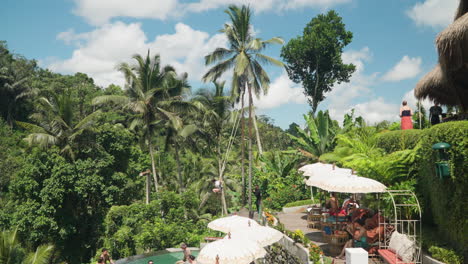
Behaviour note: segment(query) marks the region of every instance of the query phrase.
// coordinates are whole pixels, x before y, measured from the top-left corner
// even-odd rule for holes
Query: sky
[[[124,86],[123,75],[114,69],[119,62],[130,62],[133,54],[146,54],[149,48],[152,54],[160,54],[162,63],[175,66],[178,72],[187,72],[193,89],[208,88],[213,85],[201,82],[201,77],[208,68],[204,64],[204,56],[218,47],[227,47],[227,40],[219,30],[229,20],[224,11],[229,4],[249,4],[254,11],[252,22],[255,35],[264,39],[278,36],[287,41],[302,34],[303,28],[313,17],[332,9],[336,10],[343,19],[347,29],[353,32],[353,42],[346,47],[342,56],[344,62],[356,64],[356,70],[349,83],[337,84],[318,108],[322,110],[329,110],[333,119],[342,120],[344,114],[354,109],[356,114],[362,116],[371,124],[384,120],[397,121],[401,100],[406,100],[414,109],[416,101],[412,92],[419,79],[437,64],[437,55],[434,42],[436,35],[452,21],[458,1],[452,0],[213,0],[3,0],[0,12],[0,40],[6,40],[9,48],[13,52],[38,61],[40,66],[63,74],[85,73],[94,78],[96,84],[105,88],[112,83]],[[290,81],[284,69],[266,65],[271,82],[268,94],[254,99],[258,114],[265,114],[272,118],[276,125],[286,129],[292,122],[304,124],[303,115],[311,109],[301,86]],[[265,53],[279,59],[281,46],[268,48]],[[424,102],[425,107],[431,102]]]

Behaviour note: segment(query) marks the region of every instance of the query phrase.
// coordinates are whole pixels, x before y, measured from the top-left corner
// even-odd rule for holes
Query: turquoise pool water
[[[151,260],[156,264],[173,264],[183,258],[183,253],[181,252],[175,252],[173,253],[166,253],[149,257],[142,258],[140,259],[127,262],[124,264],[147,264],[149,260]],[[196,256],[198,255],[198,251],[192,251],[192,255]]]

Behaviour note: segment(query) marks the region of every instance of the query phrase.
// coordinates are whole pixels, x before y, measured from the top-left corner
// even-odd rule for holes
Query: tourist
[[[221,193],[222,189],[222,185],[220,180],[213,179],[212,182],[214,185],[214,189],[212,191],[215,193]]]
[[[188,260],[190,255],[191,255],[191,251],[190,250],[185,243],[182,243],[180,246],[182,250],[184,255],[183,260],[185,263]]]
[[[336,215],[338,214],[340,210],[338,201],[335,195],[336,194],[332,192],[330,197],[329,199],[326,203],[326,208],[330,210],[330,215]]]
[[[354,248],[358,247],[366,249],[369,248],[369,244],[367,243],[366,230],[363,226],[356,222],[354,222],[352,226],[353,226],[352,232],[353,234],[353,238],[346,242],[340,254],[335,258],[340,259],[344,259],[345,253],[345,249],[348,248],[354,247]]]
[[[192,264],[196,264],[197,263],[195,259],[195,256],[191,255],[188,257],[188,263]]]
[[[431,124],[431,125],[435,125],[440,123],[440,117],[443,113],[442,109],[439,105],[438,103],[434,103],[436,104],[430,108],[429,111],[429,117]]]
[[[256,198],[256,204],[257,212],[260,213],[260,207],[262,198],[261,191],[258,185],[256,185],[254,190],[254,194]]]
[[[148,263],[149,264],[154,264],[153,260],[149,260]]]
[[[102,253],[100,257],[101,258],[103,259],[103,263],[105,264],[109,263],[114,264],[114,262],[110,256],[109,253],[108,249],[104,248],[102,249]]]
[[[412,117],[413,113],[411,108],[407,105],[407,101],[403,101],[402,103],[402,107],[400,109],[401,124],[401,128],[402,130],[413,129]]]

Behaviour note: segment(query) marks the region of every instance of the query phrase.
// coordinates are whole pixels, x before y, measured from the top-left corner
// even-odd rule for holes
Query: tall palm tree
[[[171,85],[173,81],[177,79],[175,69],[171,66],[167,66],[161,67],[160,57],[158,54],[151,58],[149,50],[145,58],[137,54],[132,57],[136,62],[135,66],[124,63],[118,64],[118,70],[124,74],[126,81],[126,95],[109,95],[96,97],[93,101],[94,105],[113,103],[123,106],[123,108],[131,110],[135,114],[129,128],[139,130],[144,143],[148,146],[151,158],[153,179],[156,193],[158,190],[158,182],[155,163],[153,138],[157,130],[167,121],[171,122],[173,127],[178,128],[182,127],[182,120],[174,113],[169,110],[182,101],[182,91],[187,88],[180,85]],[[146,202],[149,203],[150,184],[147,184],[146,196]],[[147,183],[150,181],[149,175],[147,175]]]
[[[283,67],[283,63],[275,59],[261,53],[265,48],[271,44],[283,44],[283,40],[279,37],[275,37],[265,41],[259,38],[255,38],[252,31],[252,27],[250,23],[251,17],[251,11],[249,7],[245,6],[239,7],[231,4],[225,12],[228,14],[231,20],[231,24],[226,23],[221,31],[225,34],[229,42],[229,48],[218,48],[204,58],[207,65],[216,63],[203,77],[203,81],[211,81],[215,80],[228,70],[233,69],[233,74],[231,88],[232,94],[237,97],[240,92],[247,92],[249,100],[249,203],[249,207],[251,212],[252,204],[252,188],[251,184],[252,178],[252,107],[253,103],[252,94],[255,93],[258,97],[262,90],[265,94],[268,90],[270,81],[268,75],[260,64],[271,64]]]
[[[210,153],[214,154],[214,158],[217,162],[217,175],[218,179],[223,179],[224,172],[226,168],[227,159],[225,151],[228,146],[223,141],[224,136],[228,137],[232,135],[225,135],[225,129],[229,122],[233,120],[234,112],[231,111],[233,101],[231,96],[225,96],[224,91],[225,82],[218,82],[214,81],[215,91],[204,90],[200,90],[192,100],[202,103],[205,106],[202,119],[204,132],[209,135],[208,140],[214,144],[208,144],[208,146],[215,146],[215,149],[209,148]],[[224,190],[221,193],[221,198],[223,206],[223,214],[227,214],[227,205]]]
[[[31,115],[29,118],[37,124],[21,122],[16,123],[34,132],[30,134],[24,139],[31,145],[37,145],[43,148],[47,148],[55,145],[61,149],[61,153],[72,160],[75,160],[76,139],[86,130],[91,130],[95,122],[96,117],[100,114],[100,111],[96,111],[88,115],[82,119],[78,121],[73,110],[71,91],[67,90],[62,94],[52,93],[46,97],[40,97],[38,101],[38,107],[37,112]]]

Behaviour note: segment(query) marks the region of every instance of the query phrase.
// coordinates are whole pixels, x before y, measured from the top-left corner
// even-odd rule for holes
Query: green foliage
[[[27,59],[21,56],[10,53],[5,42],[0,40],[0,117],[7,121],[7,123],[12,127],[15,121],[25,121],[30,113],[32,108],[31,99],[37,94],[38,90],[32,85],[32,81],[37,65],[36,61]]]
[[[447,249],[435,246],[431,246],[429,249],[430,254],[431,252],[432,257],[438,260],[448,264],[462,264],[463,262],[463,257],[458,255],[452,250]]]
[[[300,243],[304,245],[306,245],[311,242],[310,241],[304,234],[301,230],[298,229],[294,231],[284,230],[284,234],[293,239],[295,243]]]
[[[377,147],[384,149],[386,153],[391,153],[397,151],[414,148],[417,144],[423,135],[424,131],[413,129],[411,130],[386,131],[378,134],[376,143]]]
[[[335,83],[348,82],[351,75],[355,70],[355,66],[351,64],[343,64],[342,57],[343,48],[351,42],[353,35],[350,31],[346,31],[345,26],[341,18],[335,11],[331,10],[326,14],[321,14],[311,20],[306,26],[303,31],[303,35],[292,39],[282,48],[281,55],[287,65],[286,69],[291,80],[297,83],[302,83],[313,113],[315,112],[319,103],[325,99],[325,94],[331,90]]]
[[[426,223],[431,222],[436,225],[440,240],[445,242],[463,254],[467,254],[468,244],[468,223],[465,216],[468,205],[466,198],[466,191],[468,188],[468,139],[466,136],[468,133],[468,121],[451,122],[443,123],[425,130],[423,136],[420,141],[419,157],[416,165],[418,184],[418,192],[425,196],[424,203],[425,207],[424,216]],[[451,176],[449,178],[441,179],[435,173],[435,163],[437,159],[436,151],[432,150],[432,145],[439,142],[445,142],[451,144],[451,148],[448,150],[449,156],[450,172]]]
[[[292,140],[299,148],[302,154],[310,158],[320,158],[321,155],[334,149],[335,143],[335,138],[339,129],[338,125],[332,120],[328,112],[319,111],[316,117],[309,115],[303,115],[307,125],[306,130],[296,126],[296,132],[298,136],[289,135]]]
[[[323,252],[321,248],[317,245],[315,243],[311,242],[309,245],[309,259],[314,263],[319,263],[320,260],[323,254]]]
[[[161,250],[170,247],[175,247],[184,242],[192,246],[196,246],[203,236],[209,235],[209,231],[206,226],[206,221],[202,218],[185,216],[184,211],[189,210],[198,205],[197,200],[193,196],[187,195],[181,196],[173,192],[167,192],[165,191],[160,193],[159,198],[147,205],[140,203],[136,203],[126,206],[115,206],[110,209],[105,219],[104,225],[105,231],[104,242],[104,246],[112,249],[113,258],[121,258],[152,250],[150,251]]]
[[[51,245],[41,245],[36,248],[35,251],[25,254],[26,250],[22,246],[19,241],[17,235],[17,229],[12,230],[3,230],[0,234],[0,263],[5,264],[15,264],[19,263],[28,264],[45,264],[50,263],[51,258],[54,247]]]
[[[285,207],[291,207],[307,205],[312,205],[312,201],[309,199],[305,199],[307,200],[302,200],[288,203],[283,206]]]
[[[288,203],[299,200],[305,199],[307,196],[307,189],[303,187],[303,182],[298,185],[285,185],[282,189],[274,190],[269,193],[269,197],[263,199],[263,203],[264,207],[269,208],[276,210],[280,210]]]

